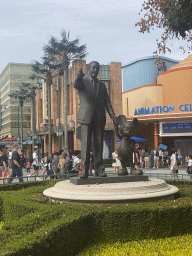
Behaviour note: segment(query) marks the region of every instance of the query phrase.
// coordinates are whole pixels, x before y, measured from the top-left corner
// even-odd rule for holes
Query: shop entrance
[[[176,150],[181,149],[181,152],[183,157],[182,161],[183,159],[183,163],[185,163],[185,157],[187,154],[191,154],[192,156],[192,139],[175,139],[174,142],[174,147]]]

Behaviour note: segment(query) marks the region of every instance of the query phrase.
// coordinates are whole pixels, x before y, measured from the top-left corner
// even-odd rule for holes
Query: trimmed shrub
[[[48,182],[33,182],[25,189],[22,184],[18,184],[18,190],[13,189],[13,187],[5,186],[8,191],[1,191],[0,200],[3,209],[2,218],[4,224],[0,232],[0,244],[1,250],[0,255],[11,255],[18,256],[29,255],[33,256],[40,255],[56,256],[65,255],[70,256],[75,255],[84,248],[89,245],[104,242],[126,241],[162,238],[190,233],[192,229],[192,188],[191,183],[181,182],[177,184],[180,190],[177,200],[167,201],[161,201],[154,203],[122,204],[105,204],[101,205],[97,204],[84,204],[64,202],[62,203],[50,203],[42,193],[45,189],[55,184],[59,180],[53,180]]]

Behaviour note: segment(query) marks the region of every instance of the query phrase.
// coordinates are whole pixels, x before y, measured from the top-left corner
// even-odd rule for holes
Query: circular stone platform
[[[80,185],[76,185],[72,184],[69,180],[62,181],[55,184],[55,186],[44,190],[43,194],[51,200],[56,201],[69,201],[89,203],[114,203],[135,202],[142,201],[140,202],[149,201],[155,201],[163,199],[173,199],[175,194],[180,190],[176,187],[168,184],[163,180],[151,178],[149,181],[129,182],[116,183],[100,184]]]

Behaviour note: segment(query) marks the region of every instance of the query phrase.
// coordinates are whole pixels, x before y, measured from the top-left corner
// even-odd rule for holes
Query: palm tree
[[[67,93],[68,77],[68,73],[69,67],[72,61],[76,59],[81,59],[85,58],[87,54],[86,49],[86,44],[80,45],[79,44],[79,39],[77,38],[74,40],[70,40],[69,37],[69,31],[67,35],[64,30],[62,30],[61,35],[61,41],[56,38],[52,36],[47,45],[43,48],[47,56],[50,56],[51,59],[54,59],[54,65],[56,65],[58,74],[59,74],[63,73],[64,77],[64,138],[65,148],[69,149],[68,148],[68,140],[67,121]]]
[[[42,59],[42,62],[34,61],[34,63],[32,66],[33,70],[36,74],[40,74],[43,78],[46,84],[48,93],[48,149],[50,155],[52,152],[51,132],[51,91],[52,79],[54,75],[54,70],[58,69],[58,65],[56,64],[54,64],[54,59],[49,57],[46,53],[45,53],[44,57],[40,58]]]

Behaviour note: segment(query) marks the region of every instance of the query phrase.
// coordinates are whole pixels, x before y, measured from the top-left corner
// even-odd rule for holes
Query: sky
[[[98,61],[101,64],[107,64],[113,61],[120,62],[124,65],[142,57],[152,56],[156,48],[156,38],[160,37],[161,33],[161,29],[156,29],[150,33],[142,34],[138,32],[139,28],[134,26],[140,19],[139,13],[144,0],[96,0],[24,0],[1,0],[0,13],[0,72],[0,74],[9,62],[22,63],[31,63],[35,60],[40,61],[44,53],[42,49],[48,42],[51,36],[61,39],[61,30],[70,31],[70,39],[72,40],[76,38],[80,38],[80,44],[86,44],[88,55],[86,58],[87,63],[94,60]],[[172,50],[171,54],[168,53],[164,56],[177,60],[184,60],[189,54],[183,54],[179,47],[182,41],[174,40],[168,44]]]

